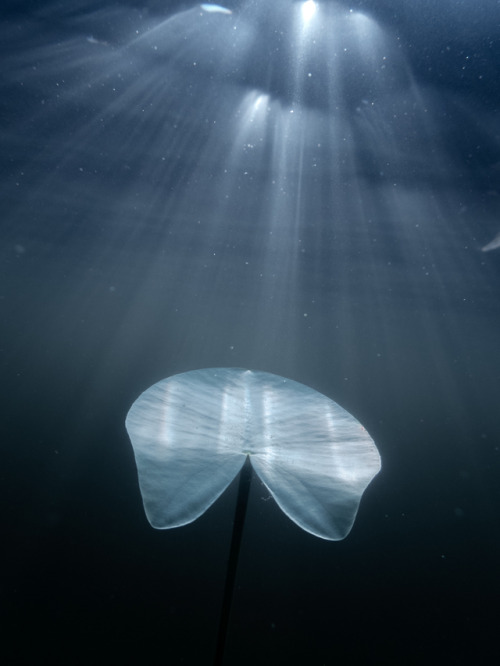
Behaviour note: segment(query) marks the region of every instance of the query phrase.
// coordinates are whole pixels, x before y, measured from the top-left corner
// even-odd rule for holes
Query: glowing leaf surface
[[[134,449],[146,514],[152,526],[161,529],[176,527],[191,522],[204,513],[233,480],[249,455],[254,469],[285,514],[305,530],[324,539],[338,540],[347,536],[353,524],[363,492],[380,469],[380,457],[371,437],[356,419],[332,400],[305,385],[272,374],[234,368],[196,370],[173,376],[159,382],[140,395],[127,414],[126,425]]]

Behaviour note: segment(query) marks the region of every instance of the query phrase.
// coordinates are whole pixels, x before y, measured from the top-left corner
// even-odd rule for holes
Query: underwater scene
[[[0,597],[3,663],[84,666],[119,663],[197,666],[279,666],[496,664],[500,658],[496,607],[500,593],[500,7],[498,0],[227,0],[223,5],[172,0],[6,0],[0,12],[0,297],[2,578]]]

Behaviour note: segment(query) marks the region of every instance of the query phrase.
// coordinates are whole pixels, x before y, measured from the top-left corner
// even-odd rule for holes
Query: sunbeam
[[[236,312],[231,328],[244,326],[250,311],[256,335],[252,343],[257,350],[270,330],[288,330],[282,352],[286,357],[297,353],[303,334],[321,326],[321,314],[334,304],[365,302],[366,316],[382,307],[384,298],[411,293],[420,298],[447,299],[447,274],[456,274],[466,257],[456,251],[468,229],[457,227],[456,211],[460,201],[449,198],[457,173],[439,136],[437,93],[418,86],[398,42],[373,16],[332,3],[248,0],[237,11],[213,4],[196,5],[163,18],[137,14],[133,22],[97,13],[83,27],[85,38],[72,36],[54,46],[41,40],[29,61],[15,54],[7,64],[13,80],[20,79],[33,97],[31,126],[51,128],[50,150],[34,131],[31,147],[33,159],[46,164],[46,177],[36,185],[36,200],[47,200],[41,214],[49,221],[55,207],[66,206],[77,219],[76,201],[90,201],[85,217],[102,220],[105,240],[98,253],[150,253],[149,272],[155,275],[169,269],[168,285],[175,285],[176,298],[185,303],[201,298],[204,307],[230,307]],[[139,293],[148,283],[142,270],[134,279]],[[56,226],[53,236],[70,239],[67,227]],[[96,31],[97,19],[114,30]],[[22,216],[35,194],[19,207]]]
[[[500,288],[500,3],[496,0],[85,0],[3,0],[0,21],[0,201],[0,365],[2,372],[2,478],[5,569],[2,655],[6,664],[129,663],[206,664],[217,642],[217,615],[221,605],[228,664],[494,663],[499,620],[487,611],[497,603],[500,430],[499,292]],[[124,424],[126,413],[150,524],[171,528],[179,517],[187,527],[157,534],[143,523],[133,458]],[[362,492],[380,465],[373,438],[385,467],[368,487],[353,523]],[[239,489],[232,480],[244,469]]]

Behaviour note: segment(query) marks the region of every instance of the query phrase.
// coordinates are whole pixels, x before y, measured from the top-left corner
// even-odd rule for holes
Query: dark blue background
[[[484,253],[479,250],[500,231],[500,130],[499,123],[500,5],[495,0],[337,3],[366,12],[397,41],[417,87],[428,95],[431,131],[425,136],[417,113],[404,122],[388,118],[385,136],[415,146],[382,172],[378,154],[359,142],[353,147],[357,178],[363,181],[364,218],[354,216],[352,180],[341,181],[345,213],[304,207],[300,241],[308,251],[298,254],[292,237],[273,247],[264,218],[253,215],[267,183],[266,155],[248,188],[235,176],[225,217],[213,225],[223,183],[221,155],[230,143],[231,127],[206,134],[198,108],[206,102],[208,117],[225,80],[233,90],[259,88],[285,106],[292,102],[284,55],[270,68],[276,16],[287,3],[277,2],[257,32],[262,48],[239,71],[222,75],[212,68],[195,81],[190,103],[184,73],[162,98],[153,85],[170,60],[150,61],[130,42],[136,26],[152,25],[191,5],[172,2],[10,2],[2,8],[0,291],[2,406],[0,454],[2,524],[1,647],[5,664],[212,663],[236,496],[236,484],[195,524],[165,533],[151,529],[143,513],[132,450],[124,428],[125,414],[139,393],[163,377],[194,368],[225,366],[250,367],[290,377],[329,395],[362,421],[380,448],[384,469],[366,491],[353,531],[344,542],[328,543],[301,531],[280,512],[256,478],[252,483],[227,646],[227,664],[495,664],[498,659],[499,530],[500,382],[499,322],[500,250]],[[385,187],[387,179],[416,193],[416,208],[406,207],[409,227],[395,225]],[[345,123],[369,92],[346,84]],[[329,98],[314,90],[303,101],[312,112],[329,113]],[[162,144],[163,130],[176,123],[186,131],[176,142]],[[326,192],[336,172],[334,159],[318,179]],[[113,69],[111,49],[124,49],[124,72]],[[167,156],[161,171],[147,170],[156,151]],[[139,79],[152,94],[126,97]],[[288,37],[285,23],[279,39],[285,54]],[[439,215],[419,214],[424,201]],[[400,87],[400,99],[411,99],[409,88]],[[226,3],[236,11],[253,3]],[[426,158],[409,167],[413,153]]]

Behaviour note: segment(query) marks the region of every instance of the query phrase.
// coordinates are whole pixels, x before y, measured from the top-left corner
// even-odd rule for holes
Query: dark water
[[[226,366],[254,368],[293,378],[326,394],[354,414],[375,438],[384,468],[365,493],[353,531],[344,542],[330,543],[304,533],[284,516],[255,477],[252,483],[227,646],[227,664],[493,664],[498,660],[496,602],[499,592],[500,355],[498,343],[500,250],[480,251],[500,230],[499,61],[499,3],[402,3],[324,3],[315,43],[297,27],[297,3],[229,2],[234,14],[207,14],[182,3],[7,3],[2,22],[0,302],[1,312],[2,648],[6,663],[71,664],[139,663],[210,664],[213,657],[236,495],[235,483],[195,524],[173,531],[153,531],[143,513],[132,450],[124,428],[125,415],[138,394],[160,378],[195,368]]]

